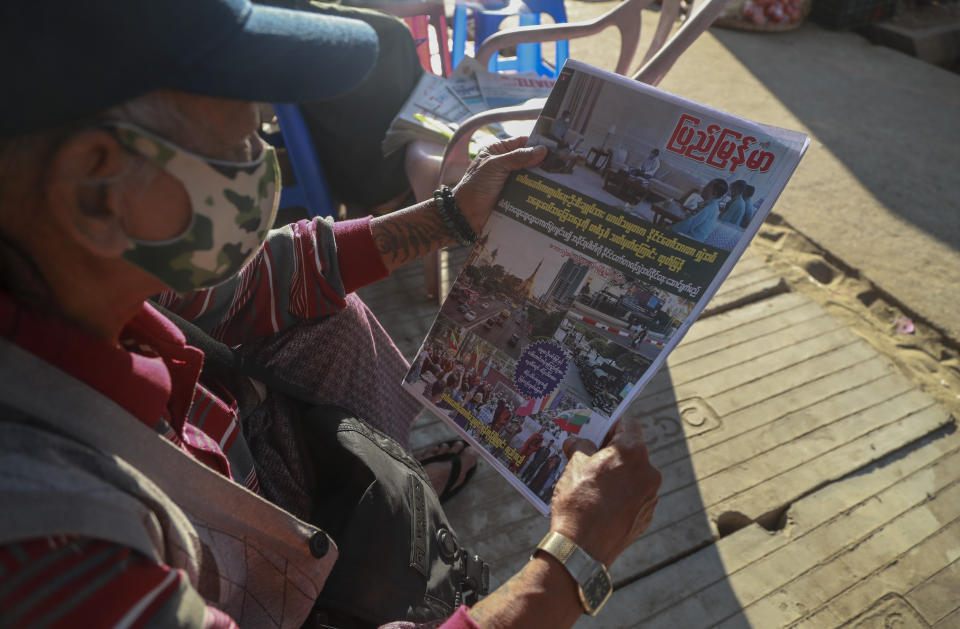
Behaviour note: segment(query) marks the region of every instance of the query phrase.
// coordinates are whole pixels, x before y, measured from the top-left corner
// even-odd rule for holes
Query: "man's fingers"
[[[517,136],[496,142],[485,149],[493,155],[503,154],[525,146],[528,138],[527,136]]]
[[[638,537],[649,528],[653,518],[658,501],[656,497],[653,500],[647,503],[641,508],[636,517],[632,529],[631,534],[634,539]]]
[[[589,457],[597,451],[597,447],[593,443],[588,440],[574,437],[568,437],[563,443],[562,448],[568,460],[571,459],[576,452],[581,452]]]
[[[625,416],[619,420],[608,436],[608,442],[612,444],[616,443],[628,447],[632,447],[644,443],[642,427],[639,417]]]
[[[497,168],[506,173],[512,171],[537,165],[547,156],[547,149],[542,146],[535,146],[533,147],[524,147],[502,154],[493,156],[488,160],[488,164]]]
[[[642,427],[639,418],[627,416],[618,420],[607,434],[601,446],[605,447],[611,444],[615,439],[619,442],[628,441],[638,439],[642,442]]]

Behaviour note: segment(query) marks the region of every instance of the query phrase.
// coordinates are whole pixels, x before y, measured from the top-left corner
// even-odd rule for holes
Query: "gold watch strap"
[[[571,540],[560,533],[551,531],[538,544],[532,556],[538,551],[546,552],[560,561],[578,585],[580,599],[585,611],[591,615],[595,615],[607,600],[612,592],[612,583],[608,572],[604,564],[595,559]]]
[[[535,550],[542,550],[553,556],[565,565],[574,553],[580,547],[571,540],[559,533],[551,531],[541,540]]]

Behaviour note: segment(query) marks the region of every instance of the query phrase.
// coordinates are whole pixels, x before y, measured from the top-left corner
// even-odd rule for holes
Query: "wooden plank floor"
[[[754,523],[619,590],[602,616],[584,627],[803,627],[807,629],[830,627],[957,627],[960,563],[960,434],[943,432],[901,458],[893,457],[800,499],[790,507],[782,530],[768,531]]]
[[[696,324],[631,409],[644,419],[651,456],[665,478],[652,527],[611,568],[618,590],[599,617],[581,621],[584,627],[832,627],[836,626],[881,627],[893,616],[921,627],[960,627],[956,592],[960,591],[960,453],[960,436],[948,432],[953,418],[897,371],[893,364],[810,300],[788,290],[780,279],[749,250]],[[449,503],[448,512],[464,545],[491,561],[493,585],[501,583],[521,566],[549,524],[490,467],[482,464],[470,488]],[[408,357],[414,355],[438,307],[424,298],[422,271],[413,265],[361,294]],[[452,434],[443,423],[424,413],[411,438],[414,448]],[[884,458],[916,442],[924,445],[881,464]],[[449,257],[462,262],[463,250]]]

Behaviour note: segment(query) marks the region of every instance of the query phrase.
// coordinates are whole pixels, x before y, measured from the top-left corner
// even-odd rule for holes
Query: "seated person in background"
[[[384,157],[380,145],[392,121],[423,74],[413,38],[405,23],[396,17],[372,10],[347,6],[336,3],[305,0],[253,0],[261,4],[360,20],[374,28],[379,42],[379,54],[371,70],[349,91],[334,97],[301,104],[301,112],[309,130],[333,200],[347,206],[348,215],[362,216],[372,211],[377,214],[399,208],[411,192],[405,169],[406,146]]]
[[[652,177],[659,169],[661,164],[659,157],[659,149],[653,149],[640,165],[639,167],[630,169],[629,174],[631,179],[643,179]]]
[[[698,212],[677,223],[670,225],[668,229],[674,232],[702,242],[710,235],[716,225],[719,215],[718,199],[722,197],[727,191],[727,184],[723,179],[717,178],[707,183],[700,192],[704,202]]]
[[[739,226],[743,218],[745,211],[745,203],[741,196],[746,185],[745,181],[741,180],[737,180],[730,184],[729,191],[730,200],[727,204],[725,209],[720,216],[719,220]]]
[[[746,184],[743,191],[742,196],[744,203],[744,214],[740,224],[744,229],[748,226],[756,211],[756,208],[753,204],[752,199],[755,192],[755,187]]]
[[[568,173],[572,172],[576,163],[577,156],[573,149],[565,141],[553,149],[548,149],[548,154],[539,167],[548,172],[559,173]]]
[[[575,583],[560,562],[541,552],[504,586],[472,608],[455,610],[453,589],[439,607],[425,607],[427,580],[410,562],[409,538],[396,550],[404,577],[376,585],[390,563],[378,554],[375,569],[359,574],[342,538],[338,549],[316,521],[351,514],[315,509],[358,479],[341,466],[324,476],[312,468],[333,462],[305,455],[296,429],[321,429],[344,416],[332,407],[315,407],[327,416],[303,415],[305,401],[251,380],[241,367],[251,361],[307,389],[328,378],[359,388],[381,376],[378,364],[345,371],[359,337],[326,332],[345,347],[312,345],[317,325],[352,326],[350,316],[364,319],[373,345],[384,334],[368,312],[350,313],[348,291],[382,277],[398,266],[456,240],[450,216],[467,222],[455,229],[462,238],[481,230],[510,171],[538,164],[544,150],[522,148],[522,137],[483,150],[453,193],[453,201],[423,203],[386,216],[331,225],[318,219],[271,230],[280,188],[274,152],[259,139],[256,101],[305,102],[344,93],[374,64],[377,43],[372,29],[358,22],[249,5],[246,0],[128,0],[94,3],[53,0],[44,3],[5,3],[0,10],[0,53],[16,59],[0,109],[0,317],[2,321],[0,480],[0,614],[5,626],[97,627],[130,624],[169,627],[302,626],[306,620],[336,625],[313,608],[336,592],[374,605],[414,584],[397,617],[417,610],[416,620],[445,620],[445,628],[571,626],[582,612]],[[598,452],[577,439],[565,444],[571,458],[553,499],[551,526],[607,566],[650,524],[660,478],[648,459],[636,419],[620,422],[607,446]],[[204,366],[220,359],[189,344],[180,330],[146,300],[162,292],[161,301],[249,359],[213,376]],[[355,525],[382,538],[410,523],[410,513],[381,520],[360,515]],[[381,480],[427,482],[414,461]],[[402,441],[406,429],[373,411],[369,418]],[[385,435],[369,440],[402,459],[402,447]],[[351,421],[358,433],[372,434],[365,417]]]

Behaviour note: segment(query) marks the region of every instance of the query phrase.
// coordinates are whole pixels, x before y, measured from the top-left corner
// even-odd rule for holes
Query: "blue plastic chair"
[[[540,24],[542,14],[550,15],[556,23],[567,23],[567,17],[563,0],[524,0],[520,2],[506,2],[497,6],[487,6],[477,3],[458,3],[455,8],[452,59],[453,67],[457,66],[464,56],[465,48],[468,10],[473,12],[475,24],[475,46],[479,47],[482,42],[497,31],[503,19],[518,14],[520,26]],[[520,72],[532,71],[542,76],[556,77],[569,54],[569,45],[567,40],[558,40],[555,44],[555,67],[550,67],[543,61],[540,43],[518,44],[516,59],[505,59],[495,54],[489,62],[488,69],[492,72],[514,70]]]
[[[274,104],[273,107],[280,126],[282,138],[296,178],[296,185],[283,185],[280,201],[280,209],[295,207],[305,208],[311,217],[332,217],[336,215],[336,210],[329,192],[322,168],[313,145],[312,140],[298,106],[291,104]]]

